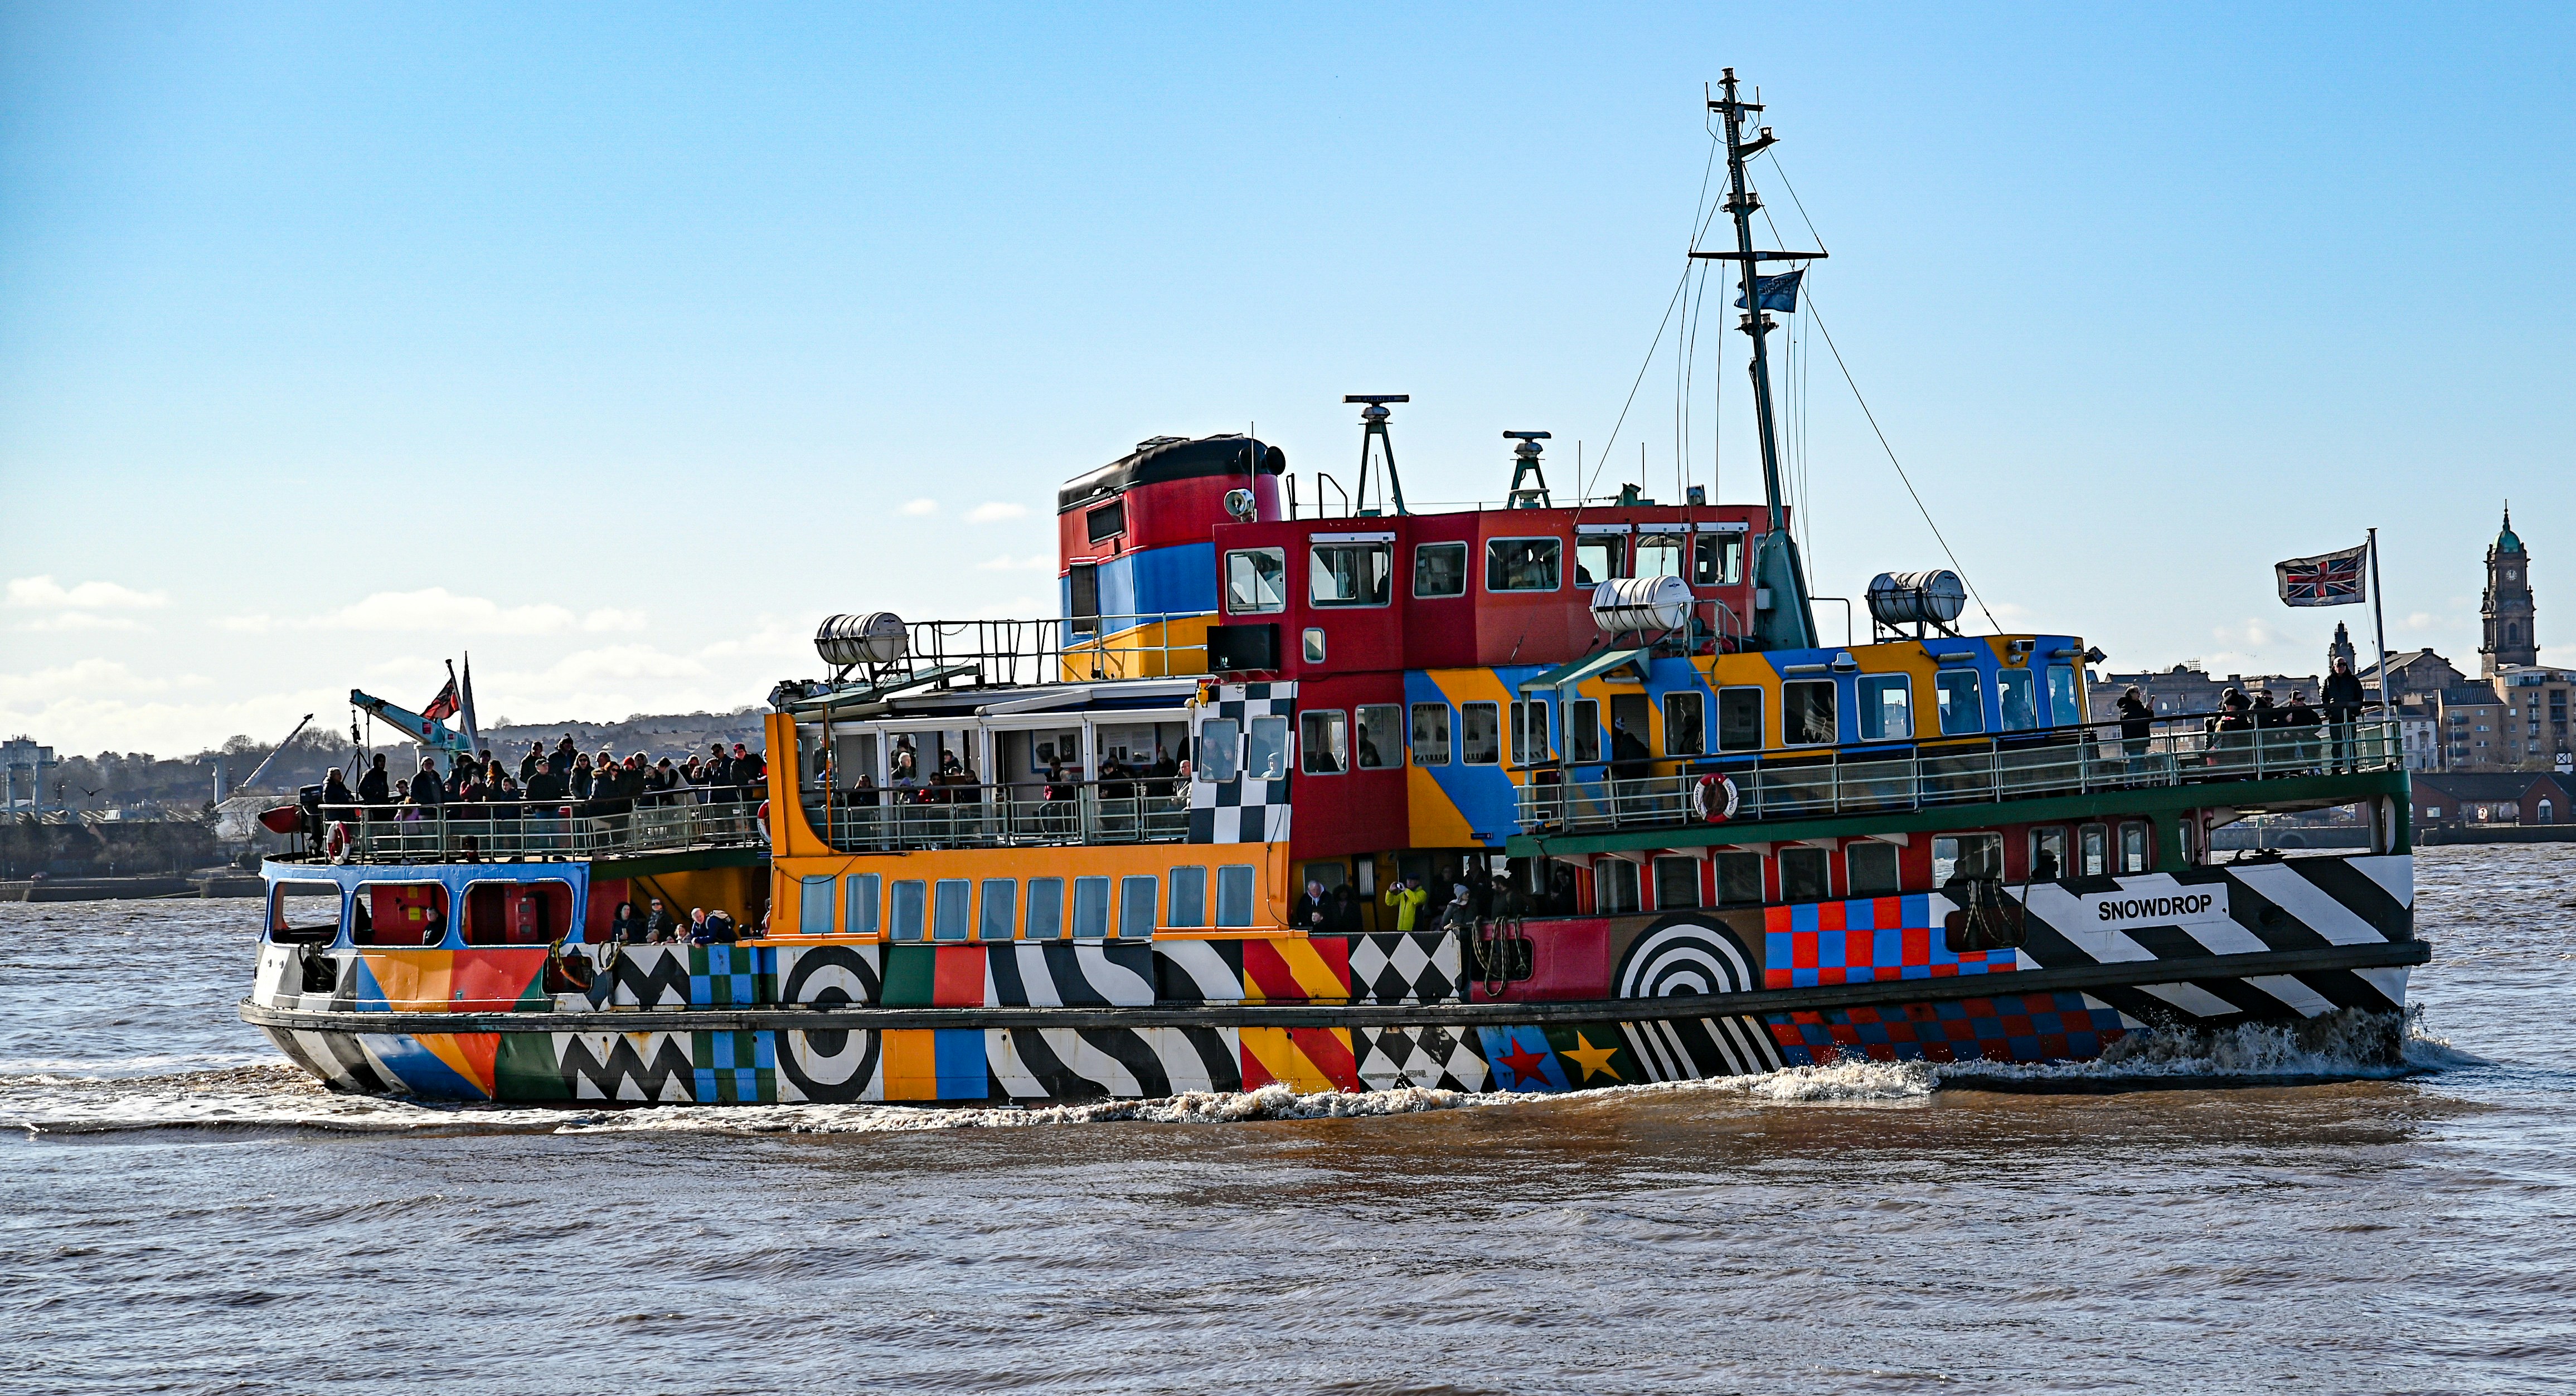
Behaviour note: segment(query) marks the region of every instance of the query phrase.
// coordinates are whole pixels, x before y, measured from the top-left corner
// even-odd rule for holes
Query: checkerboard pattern
[[[1284,770],[1279,779],[1256,779],[1240,774],[1236,779],[1219,782],[1193,780],[1190,784],[1189,842],[1197,843],[1252,843],[1286,841],[1290,835],[1290,778]],[[1196,751],[1200,724],[1213,719],[1233,719],[1247,733],[1254,717],[1273,716],[1293,720],[1297,684],[1287,681],[1217,685],[1215,701],[1192,711],[1192,751]]]
[[[778,1101],[774,1034],[752,1031],[693,1033],[693,1100],[698,1104],[771,1103]]]
[[[1783,988],[2012,971],[2019,963],[2013,950],[1956,953],[1947,949],[1940,919],[1953,909],[1948,899],[1934,894],[1918,894],[1773,907],[1767,910],[1764,988]]]
[[[690,1007],[736,1006],[776,1002],[776,949],[736,945],[710,945],[686,948],[690,959]]]
[[[1444,1002],[1460,997],[1460,954],[1457,940],[1449,934],[1368,934],[1349,938],[1349,979],[1353,1001],[1387,1004]]]
[[[1487,1088],[1490,1073],[1470,1036],[1460,1030],[1438,1027],[1421,1028],[1355,1029],[1352,1033],[1359,1079],[1374,1091],[1413,1087],[1479,1092]]]
[[[2054,993],[1950,1001],[1894,1007],[1769,1015],[1768,1028],[1789,1065],[1823,1065],[1849,1055],[1880,1061],[1970,1061],[2023,1062],[2091,1059],[2128,1030],[2117,1010],[2079,993]]]

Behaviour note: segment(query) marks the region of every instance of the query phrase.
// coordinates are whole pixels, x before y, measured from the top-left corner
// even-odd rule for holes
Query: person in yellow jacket
[[[1414,932],[1420,911],[1427,905],[1428,893],[1419,877],[1407,877],[1384,893],[1383,902],[1396,910],[1396,932]]]

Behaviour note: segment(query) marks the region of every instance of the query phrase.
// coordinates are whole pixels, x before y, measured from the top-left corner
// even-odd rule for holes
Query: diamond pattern
[[[1374,934],[1349,937],[1350,982],[1354,1002],[1395,1003],[1424,1003],[1450,1001],[1459,998],[1460,950],[1455,938],[1445,934]]]
[[[1468,1035],[1438,1026],[1425,1028],[1355,1029],[1351,1035],[1357,1058],[1357,1076],[1371,1090],[1389,1090],[1410,1087],[1476,1092],[1487,1089],[1489,1075],[1486,1063]]]

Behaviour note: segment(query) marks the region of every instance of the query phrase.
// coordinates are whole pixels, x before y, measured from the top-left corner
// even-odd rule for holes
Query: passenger
[[[518,854],[525,850],[520,838],[524,793],[512,777],[504,772],[499,778],[498,788],[494,791],[488,812],[492,827],[496,853]]]
[[[649,909],[643,923],[643,940],[654,943],[673,943],[677,938],[677,923],[666,909],[662,900],[658,897],[649,899]]]
[[[2304,690],[2293,690],[2289,703],[2283,708],[2281,721],[2285,730],[2290,734],[2293,760],[2304,770],[2315,770],[2320,757],[2320,745],[2317,733],[2321,720],[2317,710],[2308,703]]]
[[[543,742],[531,740],[527,754],[521,760],[518,771],[518,780],[523,787],[532,781],[537,771],[546,764]]]
[[[577,757],[577,752],[574,740],[570,734],[565,734],[547,761],[558,781],[568,781]]]
[[[1156,749],[1156,756],[1149,773],[1154,782],[1150,793],[1160,796],[1169,796],[1176,789],[1175,778],[1178,772],[1177,763],[1159,743]]]
[[[386,754],[378,753],[373,755],[369,769],[362,774],[356,791],[358,802],[369,807],[369,819],[382,818],[376,809],[393,804]]]
[[[444,802],[444,793],[434,759],[423,757],[419,770],[409,783],[409,797],[412,803],[424,811],[434,811]]]
[[[691,908],[689,924],[686,928],[686,944],[701,945],[711,943],[708,928],[708,912],[703,908]]]
[[[697,944],[733,944],[739,939],[734,922],[727,912],[719,909],[708,914],[691,942]]]
[[[1471,890],[1466,883],[1453,884],[1451,899],[1443,910],[1438,925],[1443,932],[1473,932],[1479,918],[1471,896]]]
[[[743,798],[756,801],[766,784],[765,757],[748,749],[746,744],[738,742],[733,747],[734,781],[743,794]]]
[[[2132,684],[2127,687],[2120,697],[2117,706],[2124,752],[2133,765],[2147,756],[2152,730],[2153,714],[2138,685]]]
[[[1326,931],[1337,934],[1358,934],[1362,931],[1359,902],[1353,887],[1347,882],[1333,889],[1325,923]]]
[[[1643,779],[1651,774],[1651,754],[1642,739],[1629,731],[1624,720],[1614,720],[1612,744],[1613,778],[1619,780]]]
[[[322,816],[327,823],[352,819],[358,801],[345,782],[340,768],[334,767],[328,770],[321,795]]]
[[[1329,919],[1330,909],[1324,886],[1320,880],[1310,879],[1292,909],[1290,925],[1310,932],[1324,929]]]
[[[1419,876],[1407,876],[1385,893],[1383,903],[1396,909],[1396,924],[1394,928],[1398,933],[1415,931],[1418,917],[1430,898]]]
[[[589,758],[586,754],[577,754],[572,762],[569,785],[570,796],[574,801],[586,803],[591,799],[596,787],[596,777]]]
[[[917,786],[920,782],[918,756],[910,736],[900,737],[891,755],[889,785],[899,787]]]
[[[2053,849],[2043,847],[2034,856],[2028,879],[2033,882],[2054,882],[2062,875],[2057,855]]]
[[[721,743],[711,744],[709,757],[703,768],[707,781],[707,802],[713,804],[730,804],[736,802],[732,762]]]
[[[443,945],[446,939],[446,915],[443,909],[432,907],[427,910],[421,934],[420,944],[425,947]]]

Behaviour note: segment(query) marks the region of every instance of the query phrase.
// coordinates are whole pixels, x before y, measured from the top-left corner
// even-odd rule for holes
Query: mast
[[[1764,110],[1761,104],[1738,101],[1738,83],[1732,67],[1723,70],[1722,97],[1706,104],[1723,118],[1729,173],[1728,201],[1723,205],[1735,224],[1737,249],[1732,252],[1692,251],[1691,258],[1737,262],[1745,313],[1738,327],[1753,341],[1748,370],[1751,376],[1769,522],[1754,557],[1755,584],[1769,595],[1769,607],[1757,607],[1755,631],[1765,649],[1812,649],[1817,643],[1809,593],[1796,543],[1787,528],[1765,336],[1777,325],[1762,309],[1756,287],[1759,263],[1823,258],[1824,252],[1756,251],[1749,216],[1762,205],[1747,183],[1746,161],[1776,141],[1767,126],[1750,142],[1744,136],[1744,117]]]

